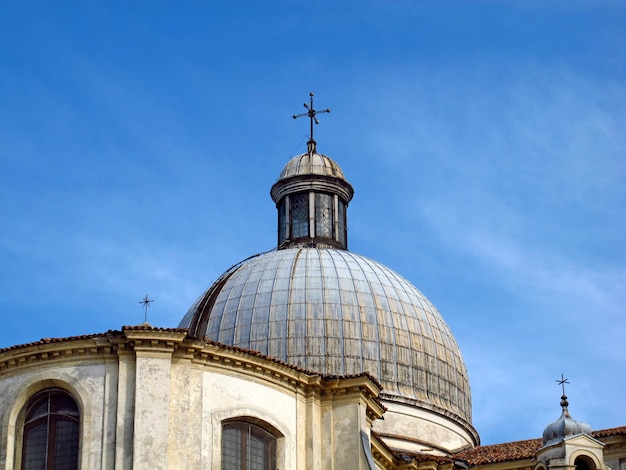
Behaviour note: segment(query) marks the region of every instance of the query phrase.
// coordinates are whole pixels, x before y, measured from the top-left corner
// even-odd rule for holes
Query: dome
[[[179,325],[195,336],[224,344],[256,351],[309,371],[332,376],[348,376],[368,372],[380,382],[383,388],[380,398],[387,409],[384,420],[378,420],[374,428],[389,445],[412,452],[419,451],[425,444],[443,455],[479,443],[479,438],[471,423],[471,400],[468,376],[459,348],[448,326],[430,301],[408,281],[390,269],[370,259],[348,251],[348,224],[347,213],[354,191],[336,161],[319,153],[312,137],[316,114],[329,111],[315,111],[312,95],[306,113],[294,117],[310,117],[311,137],[307,143],[307,152],[290,159],[271,188],[270,194],[277,207],[277,249],[247,259],[227,270],[192,306]]]
[[[265,253],[251,258],[235,266],[222,275],[192,306],[179,326],[190,330],[193,335],[226,344],[254,350],[308,370],[330,375],[351,375],[368,371],[382,383],[384,395],[407,401],[416,401],[430,409],[436,409],[471,422],[471,402],[468,375],[458,346],[449,328],[431,302],[408,281],[390,269],[370,259],[341,249],[298,247]]]
[[[346,207],[352,198],[355,191],[345,177],[339,165],[332,159],[325,155],[317,153],[315,141],[308,141],[308,151],[293,158],[286,164],[270,191],[270,195],[276,203],[280,214],[281,210],[281,202],[289,201],[293,198],[303,197],[308,198],[310,193],[314,193],[321,197],[329,197],[332,193],[337,199],[337,204]],[[348,247],[336,237],[329,237],[337,242],[337,246]],[[345,218],[345,210],[342,210],[342,218]],[[309,238],[309,232],[305,236]]]
[[[567,397],[564,394],[561,398],[562,413],[558,420],[548,425],[545,429],[543,433],[542,443],[544,447],[559,443],[566,437],[574,436],[580,434],[587,434],[591,435],[592,430],[589,424],[579,421],[573,419],[569,413]]]
[[[295,176],[308,175],[312,174],[328,176],[345,180],[344,174],[338,164],[330,158],[316,152],[307,152],[292,158],[285,166],[279,175],[279,179],[283,179]]]

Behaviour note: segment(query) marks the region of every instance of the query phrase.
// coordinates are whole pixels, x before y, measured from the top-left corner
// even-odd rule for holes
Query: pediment
[[[592,437],[587,434],[577,434],[579,435],[569,436],[563,439],[563,443],[567,446],[578,447],[583,447],[597,449],[601,449],[605,447],[605,444],[598,440]]]

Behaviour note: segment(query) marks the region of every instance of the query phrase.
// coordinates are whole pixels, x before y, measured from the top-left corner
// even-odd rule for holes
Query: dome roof
[[[558,420],[548,425],[544,430],[542,440],[543,446],[548,446],[559,443],[564,440],[564,438],[580,434],[587,434],[591,435],[592,430],[589,424],[579,421],[573,419],[569,413],[567,397],[564,394],[561,398],[562,413]]]
[[[368,372],[378,379],[383,387],[381,398],[388,408],[385,421],[376,428],[398,448],[414,451],[418,441],[447,452],[480,442],[471,424],[471,400],[468,376],[459,348],[449,328],[435,308],[411,283],[381,264],[348,251],[348,207],[354,192],[338,164],[330,158],[317,152],[313,131],[317,115],[331,110],[315,111],[312,93],[310,103],[305,105],[307,112],[293,117],[309,116],[310,120],[310,137],[307,152],[290,159],[269,191],[278,214],[277,250],[254,256],[230,268],[194,303],[178,326],[189,329],[191,335],[228,345],[249,349],[319,374],[345,376]]]
[[[193,335],[226,344],[254,350],[308,370],[330,375],[349,375],[368,371],[382,383],[384,395],[445,412],[471,423],[471,399],[467,372],[458,346],[448,326],[428,299],[405,279],[390,269],[368,258],[340,249],[305,247],[296,247],[264,253],[251,258],[229,269],[199,298],[184,317],[179,327],[188,328]]]
[[[295,176],[308,175],[320,175],[338,178],[345,180],[344,174],[338,164],[330,158],[316,152],[307,152],[292,158],[284,167],[279,176],[279,180]]]

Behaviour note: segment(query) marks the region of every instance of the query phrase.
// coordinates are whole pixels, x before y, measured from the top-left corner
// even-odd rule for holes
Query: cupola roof
[[[333,159],[317,152],[315,142],[308,142],[309,150],[305,153],[298,155],[290,160],[285,166],[270,191],[271,198],[278,204],[287,196],[305,192],[322,193],[340,197],[344,205],[349,204],[355,191],[345,177],[341,168]]]
[[[285,166],[279,175],[278,180],[283,180],[294,176],[315,175],[321,175],[346,180],[341,168],[334,160],[325,155],[320,154],[315,150],[301,154],[291,159]]]
[[[563,393],[560,404],[562,411],[561,415],[557,420],[546,427],[543,433],[542,443],[544,447],[560,443],[567,437],[583,434],[591,435],[592,431],[591,426],[587,423],[575,420],[572,418],[568,410],[568,405],[567,396]],[[561,384],[569,383],[563,378],[558,382]]]

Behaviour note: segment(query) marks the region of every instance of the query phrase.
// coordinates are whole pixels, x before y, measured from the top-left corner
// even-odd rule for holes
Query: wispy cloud
[[[626,187],[626,135],[626,94],[622,85],[610,79],[589,75],[562,65],[531,62],[497,69],[478,62],[459,78],[457,68],[439,68],[429,78],[411,70],[387,83],[385,94],[376,104],[389,119],[379,126],[373,158],[388,178],[394,178],[394,190],[387,194],[400,209],[404,233],[417,233],[430,241],[421,248],[441,246],[463,271],[454,277],[472,279],[474,298],[492,299],[483,306],[493,311],[480,317],[489,325],[463,325],[461,342],[470,371],[475,397],[475,421],[490,443],[512,422],[520,423],[507,439],[535,437],[558,411],[551,380],[562,371],[574,375],[578,384],[573,393],[579,418],[618,425],[615,416],[596,407],[597,401],[619,401],[621,392],[605,390],[601,398],[589,385],[595,381],[611,381],[609,370],[626,368],[626,354],[615,347],[626,334],[624,318],[626,299],[626,250],[622,244],[626,236]],[[463,301],[458,301],[459,315],[471,317],[474,313],[463,308]],[[507,292],[503,302],[496,300],[495,292]],[[414,254],[415,263],[425,263],[424,255]],[[385,236],[375,228],[370,238]]]

